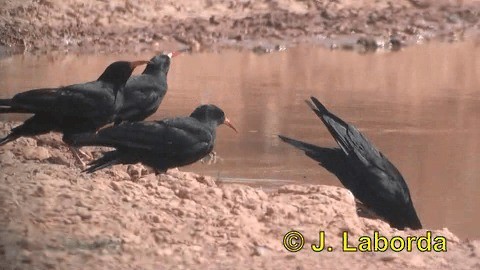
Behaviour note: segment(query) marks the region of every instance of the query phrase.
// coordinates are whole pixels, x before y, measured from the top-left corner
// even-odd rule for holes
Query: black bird
[[[237,131],[221,109],[214,105],[201,105],[194,110],[189,117],[183,117],[171,118],[158,121],[125,122],[118,125],[105,128],[94,134],[81,134],[73,139],[74,145],[79,146],[105,146],[117,149],[106,153],[100,158],[90,163],[91,166],[84,170],[89,173],[117,164],[132,164],[140,162],[155,169],[157,173],[164,172],[168,169],[194,163],[210,153],[213,149],[216,136],[216,129],[218,125],[224,124]]]
[[[103,126],[113,121],[113,117],[123,102],[121,91],[134,69],[137,65],[147,64],[148,61],[118,61],[109,65],[96,81],[56,88],[46,88],[30,90],[17,94],[12,99],[0,99],[0,113],[26,113],[35,114],[22,124],[12,129],[8,135],[0,140],[1,146],[22,136],[33,136],[55,131],[63,133],[63,141],[68,144],[70,135],[78,133],[94,132]],[[78,149],[70,148],[80,162]]]
[[[168,89],[167,81],[167,77],[171,61],[172,58],[189,49],[185,49],[167,53],[162,53],[152,58],[141,75],[133,76],[127,81],[123,92],[124,96],[124,103],[115,117],[115,125],[116,125],[124,121],[140,121],[144,120],[149,116],[155,113],[162,101]]]
[[[389,222],[391,226],[401,230],[407,227],[420,230],[422,226],[414,208],[407,185],[397,168],[371,143],[355,128],[327,110],[315,97],[311,97],[311,102],[305,101],[322,121],[341,148],[324,148],[279,135],[282,140],[304,151],[306,155],[315,160],[330,172],[337,176],[343,185],[352,192],[357,199]]]

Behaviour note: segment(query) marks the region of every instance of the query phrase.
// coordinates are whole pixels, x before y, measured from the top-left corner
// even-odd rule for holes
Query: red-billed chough
[[[120,110],[115,117],[115,124],[118,124],[124,121],[140,121],[144,120],[149,116],[155,113],[162,101],[168,89],[167,78],[168,72],[170,67],[171,59],[179,54],[188,50],[187,49],[166,53],[162,53],[152,58],[141,75],[130,77],[126,84],[123,92],[124,96],[124,101]]]
[[[338,177],[342,184],[361,202],[390,223],[392,227],[403,229],[407,227],[413,229],[421,229],[422,225],[414,208],[407,185],[397,168],[371,143],[354,126],[349,124],[330,112],[315,98],[311,97],[312,101],[307,103],[322,121],[341,148],[324,148],[279,135],[282,140],[302,150],[311,158],[319,162],[319,164]]]
[[[73,143],[77,146],[105,146],[117,149],[106,153],[100,158],[91,162],[85,171],[90,173],[116,164],[132,164],[140,162],[154,169],[157,173],[166,171],[167,169],[186,165],[196,162],[211,152],[214,146],[217,126],[223,123],[236,131],[222,110],[214,105],[201,105],[194,110],[189,117],[183,117],[171,118],[158,121],[126,122],[102,129],[97,134],[83,134],[73,137]]]
[[[135,68],[140,65],[150,63],[146,61],[117,61],[108,66],[96,81],[56,88],[46,88],[30,90],[17,94],[12,99],[0,99],[0,113],[28,113],[33,115],[22,124],[12,129],[8,135],[0,140],[0,145],[5,144],[22,136],[33,136],[55,131],[63,133],[63,140],[68,144],[70,135],[79,133],[94,132],[103,126],[113,121],[113,117],[123,104],[122,89]],[[79,159],[77,149],[72,149],[74,155]]]

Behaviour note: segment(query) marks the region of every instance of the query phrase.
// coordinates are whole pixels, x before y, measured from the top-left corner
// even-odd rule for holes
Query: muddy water
[[[219,54],[212,53],[185,55],[174,59],[169,76],[170,89],[161,107],[154,118],[189,114],[194,107],[201,103],[214,103],[222,107],[240,132],[236,134],[225,126],[219,128],[216,150],[221,160],[215,165],[196,164],[185,169],[217,176],[224,182],[239,182],[271,189],[287,183],[340,185],[338,180],[300,152],[278,141],[276,134],[283,134],[321,145],[333,146],[334,142],[321,123],[302,101],[312,95],[316,96],[336,114],[359,127],[398,167],[409,185],[417,211],[426,228],[449,228],[461,237],[480,238],[480,176],[480,46],[469,43],[423,45],[410,48],[398,53],[360,55],[356,53],[307,48],[301,48],[265,55],[232,51]],[[122,59],[151,58],[147,55],[97,56],[76,55],[39,57],[17,56],[0,60],[0,96],[5,97],[29,88],[63,85],[94,79],[111,60]],[[16,114],[7,119],[21,119]]]

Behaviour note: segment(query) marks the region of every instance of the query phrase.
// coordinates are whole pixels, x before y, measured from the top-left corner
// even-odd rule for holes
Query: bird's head
[[[179,50],[170,52],[164,52],[155,56],[154,57],[150,59],[150,62],[145,69],[143,73],[146,74],[151,74],[162,73],[165,75],[169,74],[168,73],[171,61],[172,58],[182,53],[183,52],[190,50],[188,49],[181,49],[183,50]]]
[[[131,75],[133,71],[136,67],[141,65],[148,64],[150,61],[139,60],[141,61],[118,61],[114,62],[108,66],[102,74],[97,80],[108,83],[113,84],[113,93],[115,97],[115,105],[117,102],[117,96],[120,89],[124,86]]]
[[[138,66],[150,63],[151,62],[142,60],[138,61],[116,61],[109,65],[98,79],[98,81],[101,81],[114,84],[115,87],[120,87],[124,85],[127,81],[131,75],[134,69]]]
[[[224,124],[232,129],[236,132],[238,132],[234,126],[231,123],[229,119],[225,117],[225,114],[223,110],[216,106],[212,104],[207,104],[209,105],[202,105],[198,107],[191,113],[190,117],[194,118],[201,122],[208,123],[212,123],[216,126],[223,124]]]

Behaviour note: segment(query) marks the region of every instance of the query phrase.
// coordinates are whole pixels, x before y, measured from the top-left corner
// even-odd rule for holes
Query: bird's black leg
[[[154,172],[157,177],[159,174],[163,174],[166,173],[166,170],[161,170],[154,168]]]

